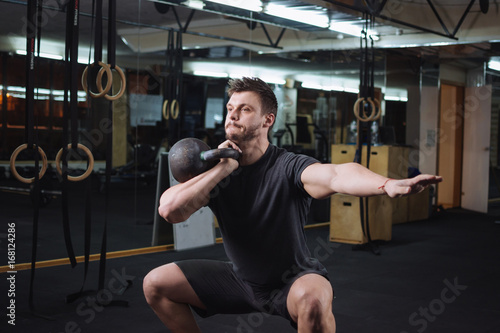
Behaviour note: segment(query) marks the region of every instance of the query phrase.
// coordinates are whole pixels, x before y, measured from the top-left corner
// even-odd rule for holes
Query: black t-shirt
[[[319,161],[311,157],[291,153],[270,144],[264,155],[255,164],[241,167],[217,185],[212,192],[209,206],[217,217],[224,242],[226,253],[233,264],[236,274],[241,278],[251,284],[260,287],[272,287],[282,285],[302,272],[316,272],[326,276],[326,270],[322,264],[312,257],[306,243],[304,228],[312,199],[304,189],[301,180],[302,171],[308,166]]]

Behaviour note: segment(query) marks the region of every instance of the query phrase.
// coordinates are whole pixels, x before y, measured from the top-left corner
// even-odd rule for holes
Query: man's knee
[[[160,278],[158,273],[156,269],[151,271],[145,276],[145,277],[143,281],[143,289],[144,295],[148,304],[152,304],[159,294],[159,286],[160,282],[159,280]]]
[[[289,295],[288,304],[288,308],[292,317],[300,327],[306,327],[310,330],[316,332],[333,332],[335,327],[332,309],[332,304],[333,292],[329,292],[328,286],[321,286],[322,280],[317,280],[315,276],[306,277],[294,285]]]
[[[300,295],[297,301],[298,316],[309,321],[321,321],[324,316],[331,312],[331,308],[330,304],[325,304],[324,300],[323,300],[315,295],[305,292]]]
[[[156,268],[149,272],[145,277],[143,281],[143,291],[146,299],[149,304],[151,304],[161,298],[168,298],[169,294],[170,284],[175,280],[172,276],[173,271],[176,267],[172,266],[176,264],[167,264],[167,265]]]

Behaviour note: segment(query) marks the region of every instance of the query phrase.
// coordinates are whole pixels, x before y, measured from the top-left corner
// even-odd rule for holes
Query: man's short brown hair
[[[269,85],[261,79],[254,77],[244,77],[240,79],[230,79],[228,85],[229,85],[228,92],[228,96],[231,97],[233,93],[238,92],[252,91],[258,94],[260,98],[260,100],[264,114],[271,113],[276,117],[278,108],[278,103],[275,95],[273,91]]]

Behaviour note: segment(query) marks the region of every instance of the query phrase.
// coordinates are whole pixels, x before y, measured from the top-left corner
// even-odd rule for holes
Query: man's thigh
[[[206,317],[218,313],[245,313],[255,311],[258,309],[254,294],[251,288],[237,277],[233,270],[231,263],[227,262],[212,260],[195,260],[177,261],[176,262],[199,299],[204,306],[203,308],[194,305],[193,309],[202,317]]]

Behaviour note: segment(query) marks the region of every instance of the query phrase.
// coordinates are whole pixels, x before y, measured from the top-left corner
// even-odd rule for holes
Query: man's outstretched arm
[[[392,197],[398,197],[418,193],[424,190],[429,185],[438,183],[442,181],[442,177],[433,175],[422,174],[413,178],[401,179],[392,179],[382,176],[371,171],[365,167],[357,163],[333,164],[321,164],[317,163],[311,165],[304,170],[301,177],[305,190],[314,198],[318,199],[325,198],[337,193],[363,197],[386,194]]]

